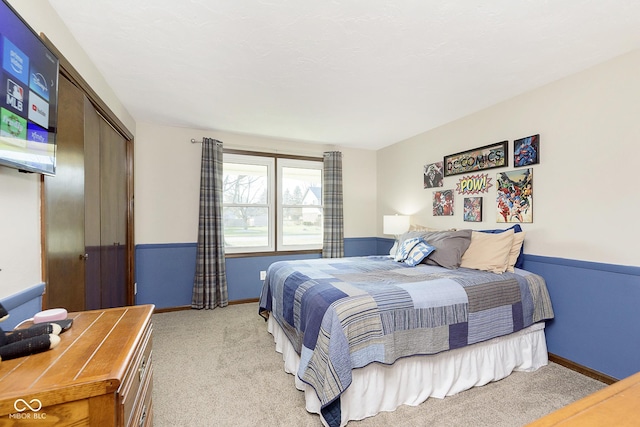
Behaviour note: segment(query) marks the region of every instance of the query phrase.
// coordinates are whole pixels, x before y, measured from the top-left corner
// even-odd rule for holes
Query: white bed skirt
[[[400,359],[390,366],[374,363],[362,368],[353,370],[352,383],[341,396],[341,426],[346,425],[349,420],[360,420],[383,411],[393,411],[401,405],[417,406],[430,397],[443,398],[465,390],[507,377],[512,371],[533,371],[548,364],[548,356],[544,332],[544,323],[538,323],[513,334],[462,348],[426,356],[417,356]],[[277,352],[282,353],[286,372],[294,375],[296,388],[304,391],[307,411],[320,414],[320,402],[313,388],[301,381],[296,375],[300,359],[278,323],[270,316],[268,320],[268,330],[274,337]],[[323,425],[327,425],[321,415]]]

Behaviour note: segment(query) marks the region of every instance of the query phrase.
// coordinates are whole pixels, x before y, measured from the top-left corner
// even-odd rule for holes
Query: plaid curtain
[[[323,178],[324,233],[323,240],[323,258],[336,258],[344,256],[344,241],[343,208],[342,161],[342,153],[337,151],[324,153]]]
[[[225,262],[224,236],[222,218],[223,149],[222,142],[209,138],[203,138],[202,149],[199,218],[196,267],[192,298],[192,308],[199,309],[213,309],[218,306],[223,307],[228,305],[228,297]]]

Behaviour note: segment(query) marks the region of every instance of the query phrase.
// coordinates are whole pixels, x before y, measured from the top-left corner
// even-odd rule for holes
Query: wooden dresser
[[[549,427],[553,426],[564,427],[593,427],[612,426],[619,427],[640,425],[640,372],[600,390],[560,409],[528,425],[527,427]]]
[[[153,304],[71,313],[68,318],[74,318],[73,327],[60,335],[61,341],[56,348],[36,355],[0,362],[0,426],[26,425],[87,426],[152,426],[152,379],[153,375],[152,352],[152,322]]]

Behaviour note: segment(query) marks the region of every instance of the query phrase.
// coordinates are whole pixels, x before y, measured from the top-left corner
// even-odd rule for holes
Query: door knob
[[[79,257],[80,260],[87,260],[89,256],[89,255],[85,253],[86,254],[80,254]]]

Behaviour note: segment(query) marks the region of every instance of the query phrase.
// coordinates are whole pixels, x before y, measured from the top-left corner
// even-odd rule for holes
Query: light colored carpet
[[[258,303],[250,303],[209,310],[187,310],[153,315],[154,329],[153,347],[154,371],[154,426],[321,426],[319,416],[305,411],[303,393],[295,389],[293,376],[284,372],[282,356],[276,352],[272,335],[267,332],[266,323],[258,314]],[[508,427],[521,426],[604,387],[605,384],[552,363],[532,373],[516,372],[500,381],[472,389],[444,399],[431,398],[417,407],[402,406],[392,413],[385,413],[360,421],[352,421],[348,425],[354,427],[389,426],[475,426]]]

